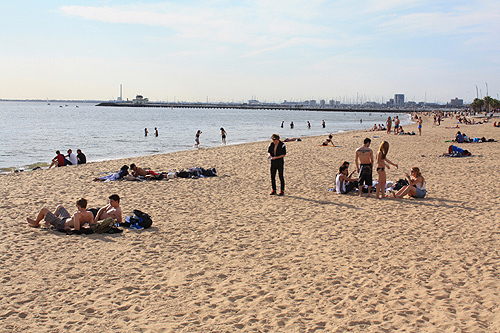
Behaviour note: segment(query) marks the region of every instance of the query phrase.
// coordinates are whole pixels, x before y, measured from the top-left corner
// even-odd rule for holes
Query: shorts
[[[416,196],[414,197],[419,198],[424,198],[426,195],[426,191],[427,190],[423,189],[416,188]]]
[[[421,129],[422,127],[422,125],[418,125],[418,127],[416,128]]]
[[[358,180],[359,186],[362,186],[364,183],[368,186],[372,186],[372,165],[370,164],[361,164],[359,175],[359,179]]]
[[[399,128],[399,125],[395,125],[394,128],[397,129]]]
[[[45,217],[45,221],[53,226],[58,230],[62,230],[64,229],[66,220],[71,218],[71,216],[67,210],[64,207],[60,206],[59,211],[57,216],[53,213],[52,212],[48,212]]]

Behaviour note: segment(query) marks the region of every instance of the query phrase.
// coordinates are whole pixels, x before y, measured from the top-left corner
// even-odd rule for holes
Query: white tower
[[[118,102],[121,102],[122,100],[122,84],[120,84],[120,95],[117,99]]]

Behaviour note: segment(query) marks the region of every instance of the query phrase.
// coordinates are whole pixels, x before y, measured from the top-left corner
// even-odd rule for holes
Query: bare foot
[[[38,223],[34,220],[30,218],[27,218],[27,223],[28,221],[29,226],[34,227],[39,227],[39,223]]]

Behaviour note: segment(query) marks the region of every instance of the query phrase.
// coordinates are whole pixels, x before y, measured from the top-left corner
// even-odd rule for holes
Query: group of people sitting
[[[368,197],[371,192],[373,183],[372,176],[372,172],[374,161],[373,151],[369,147],[371,143],[371,139],[367,138],[364,141],[364,145],[356,150],[356,171],[359,173],[357,178],[352,177],[355,171],[349,173],[349,167],[350,163],[346,161],[342,163],[336,176],[336,192],[339,194],[346,194],[356,189],[359,191],[359,196],[362,196],[364,186],[367,186]],[[418,198],[424,198],[426,195],[426,183],[418,167],[413,167],[409,176],[406,172],[405,175],[408,180],[408,185],[401,187],[397,192],[393,193],[393,198],[401,198],[407,195]],[[385,168],[390,169],[390,165],[394,166],[398,169],[398,165],[389,160],[387,156],[389,149],[389,143],[385,140],[380,146],[377,155],[377,172],[379,176],[376,188],[376,197],[386,198],[386,175]]]
[[[374,126],[368,131],[386,131],[386,128],[384,124],[374,124]]]
[[[78,150],[77,148],[77,154],[75,155],[70,148],[68,151],[67,151],[68,155],[64,156],[65,155],[61,154],[59,150],[56,151],[56,156],[52,159],[52,163],[49,167],[49,169],[53,167],[60,167],[68,165],[86,164],[86,157],[79,148]]]
[[[87,223],[89,227],[98,222],[107,218],[112,218],[118,224],[122,222],[122,211],[120,205],[120,197],[116,194],[114,194],[109,197],[109,203],[103,207],[95,211],[95,213],[87,209],[88,203],[86,199],[82,198],[76,201],[77,211],[72,215],[61,205],[57,206],[54,212],[51,212],[48,208],[44,207],[40,210],[36,218],[34,219],[28,217],[27,221],[30,227],[39,227],[42,220],[46,226],[51,226],[60,231],[81,230]]]

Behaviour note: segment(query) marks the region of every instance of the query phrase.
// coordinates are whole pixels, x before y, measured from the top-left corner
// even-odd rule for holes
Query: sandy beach
[[[312,332],[500,332],[500,221],[498,189],[500,142],[459,144],[473,153],[472,157],[454,158],[438,157],[446,152],[458,129],[445,129],[457,122],[446,118],[440,126],[433,126],[431,118],[424,118],[423,136],[398,136],[381,132],[356,131],[334,135],[333,140],[338,147],[318,147],[325,137],[308,137],[299,142],[288,142],[285,163],[286,192],[284,197],[268,196],[271,189],[267,151],[270,141],[103,162],[0,176],[0,261],[0,332]],[[397,181],[414,166],[419,166],[427,183],[427,197],[423,199],[380,199],[337,194],[327,190],[333,187],[339,166],[346,159],[354,170],[354,154],[366,136],[372,139],[372,149],[376,152],[383,139],[390,143],[388,158],[400,166],[387,171],[387,180]],[[125,216],[137,208],[153,216],[153,228],[139,231],[127,230],[119,234],[70,235],[43,228],[30,228],[26,222],[26,216],[34,217],[43,205],[52,210],[61,203],[72,213],[78,198],[87,197],[90,207],[104,206],[112,193],[119,194]],[[103,172],[116,172],[122,165],[131,163],[158,171],[178,170],[192,167],[217,168],[218,177],[140,182],[122,181],[104,183],[91,181]],[[500,138],[500,129],[488,124],[459,126],[470,137]],[[416,125],[404,126],[406,131],[417,131]]]

